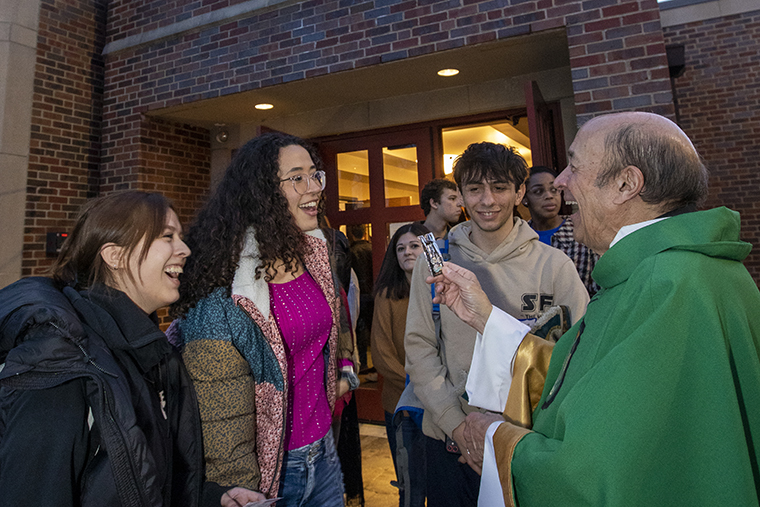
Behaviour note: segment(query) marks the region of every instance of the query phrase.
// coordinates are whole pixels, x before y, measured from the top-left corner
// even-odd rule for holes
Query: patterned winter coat
[[[284,451],[284,432],[287,409],[287,360],[283,339],[270,308],[268,284],[262,279],[255,280],[254,273],[259,261],[258,247],[252,233],[248,234],[232,287],[232,295],[228,297],[226,288],[219,288],[203,299],[181,320],[173,325],[185,343],[183,356],[198,394],[201,416],[208,479],[222,484],[240,486],[258,490],[270,497],[277,495]],[[339,287],[332,270],[325,241],[311,236],[305,236],[312,253],[304,260],[305,268],[321,288],[332,310],[333,324],[325,350],[326,372],[325,385],[331,410],[335,403],[338,374],[338,358],[352,358],[353,342],[350,333],[341,322]]]

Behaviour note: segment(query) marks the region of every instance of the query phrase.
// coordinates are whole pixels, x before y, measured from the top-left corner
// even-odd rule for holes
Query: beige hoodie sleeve
[[[425,407],[423,430],[429,436],[443,440],[443,433],[450,436],[455,428],[464,422],[466,415],[462,408],[455,386],[451,382],[443,353],[440,349],[436,335],[432,312],[432,299],[430,287],[425,281],[430,272],[424,256],[419,256],[412,275],[410,295],[405,334],[406,370],[414,387],[414,392]],[[428,422],[437,428],[432,430]]]

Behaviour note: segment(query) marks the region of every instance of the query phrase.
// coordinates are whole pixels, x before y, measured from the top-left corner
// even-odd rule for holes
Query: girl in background
[[[409,296],[411,275],[417,258],[424,250],[417,236],[429,233],[428,228],[415,223],[401,226],[392,237],[384,258],[375,286],[374,312],[371,336],[371,347],[373,363],[384,379],[382,391],[382,403],[385,413],[386,429],[390,447],[399,482],[407,488],[400,488],[399,506],[424,507],[426,497],[424,443],[421,430],[409,416],[402,411],[394,417],[395,408],[404,389],[406,379],[405,364],[404,336]],[[409,478],[408,484],[399,475],[396,435],[400,425],[403,436],[404,445],[407,450]]]

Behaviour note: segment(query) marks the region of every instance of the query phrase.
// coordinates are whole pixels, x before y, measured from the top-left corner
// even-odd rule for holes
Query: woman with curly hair
[[[185,240],[195,254],[185,267],[180,299],[172,310],[177,319],[170,330],[184,343],[184,358],[199,395],[208,478],[261,491],[269,498],[281,497],[278,506],[343,506],[343,482],[330,426],[335,399],[358,384],[351,360],[354,345],[341,311],[340,286],[332,268],[325,240],[317,222],[318,204],[326,180],[315,151],[301,139],[283,134],[266,134],[251,140],[238,151],[214,194],[199,213]]]
[[[426,494],[424,443],[421,430],[409,416],[401,411],[394,416],[395,409],[406,384],[404,337],[412,272],[417,258],[424,250],[417,236],[430,232],[424,225],[415,223],[401,226],[392,237],[375,284],[375,299],[371,335],[371,347],[373,363],[384,378],[382,393],[382,404],[385,412],[386,430],[400,488],[399,506],[424,507]],[[408,463],[400,467],[397,458],[397,430],[400,426]]]

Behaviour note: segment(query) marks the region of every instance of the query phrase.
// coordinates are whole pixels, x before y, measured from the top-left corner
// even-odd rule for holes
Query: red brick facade
[[[344,0],[311,1],[286,6],[108,55],[106,71],[106,100],[104,111],[102,182],[135,181],[143,169],[140,162],[147,133],[143,126],[143,114],[158,109],[400,59],[565,26],[568,34],[578,116],[581,121],[600,112],[635,109],[672,115],[673,111],[664,43],[656,0],[629,1],[609,0],[578,1],[458,0],[428,1],[375,0],[367,2]],[[112,6],[108,25],[109,43],[156,27],[155,2],[125,2]],[[182,3],[169,3],[163,11],[179,17]],[[206,13],[211,3],[196,2],[188,4]],[[152,20],[143,26],[138,19],[148,17]]]
[[[745,264],[756,281],[760,280],[760,172],[758,164],[760,157],[760,10],[748,13],[672,27],[665,31],[667,43],[685,45],[685,73],[675,80],[681,125],[703,157],[710,172],[710,193],[706,207],[727,206],[742,214],[742,239],[755,245]]]
[[[244,0],[43,0],[40,20],[23,275],[36,274],[50,262],[44,255],[44,232],[69,228],[74,210],[90,195],[128,188],[162,191],[174,200],[182,220],[188,221],[208,191],[210,163],[210,133],[203,128],[175,125],[145,115],[163,108],[461,47],[564,27],[567,34],[577,119],[579,124],[597,114],[626,110],[645,110],[675,117],[665,49],[666,42],[686,45],[687,72],[676,80],[682,123],[712,170],[710,206],[725,204],[742,212],[745,239],[760,244],[758,177],[752,161],[757,159],[758,115],[751,112],[758,106],[758,12],[662,30],[657,0],[313,0],[291,3],[237,16],[234,20],[173,35],[101,56],[103,44],[120,41],[221,9],[238,7]],[[760,280],[760,253],[747,262],[754,277]]]
[[[48,231],[69,231],[80,205],[88,198],[97,195],[99,183],[100,136],[104,63],[101,54],[105,41],[106,10],[102,3],[94,0],[62,2],[55,0],[42,0],[40,10],[28,176],[28,185],[22,267],[22,276],[41,274],[54,260],[45,254],[45,236]]]
[[[105,44],[106,13],[105,2],[93,0],[70,2],[44,0],[41,4],[31,134],[22,276],[43,274],[54,259],[45,253],[46,232],[70,230],[79,209],[86,199],[115,190],[138,189],[161,192],[172,200],[181,220],[187,224],[199,207],[209,188],[210,144],[208,131],[197,127],[170,124],[138,114],[132,115],[133,123],[108,121],[118,117],[124,106],[121,102],[112,108],[116,111],[112,116],[104,115],[104,81],[105,65],[102,51]],[[124,155],[106,144],[106,156],[101,157],[103,132],[111,139],[126,139],[135,146]],[[106,111],[113,100],[105,99]]]
[[[318,1],[311,0],[265,12],[112,55],[108,60],[107,83],[114,85],[110,112],[125,114],[125,108],[140,112],[396,60],[566,26],[579,116],[608,111],[635,109],[673,114],[664,44],[656,0],[525,1],[515,0],[430,0]],[[159,2],[127,2],[130,10],[109,18],[109,42],[144,31],[135,19],[144,8],[150,13]],[[207,12],[210,2],[193,2],[197,13]],[[118,5],[111,9],[116,13],[127,8]],[[213,2],[215,8],[228,2]],[[145,26],[155,27],[156,20]]]
[[[210,143],[208,130],[186,125],[177,125],[158,119],[150,119],[144,118],[141,127],[141,144],[138,181],[131,188],[162,193],[172,201],[181,221],[186,227],[207,196],[210,185]],[[100,191],[111,191],[111,185],[105,182]]]

